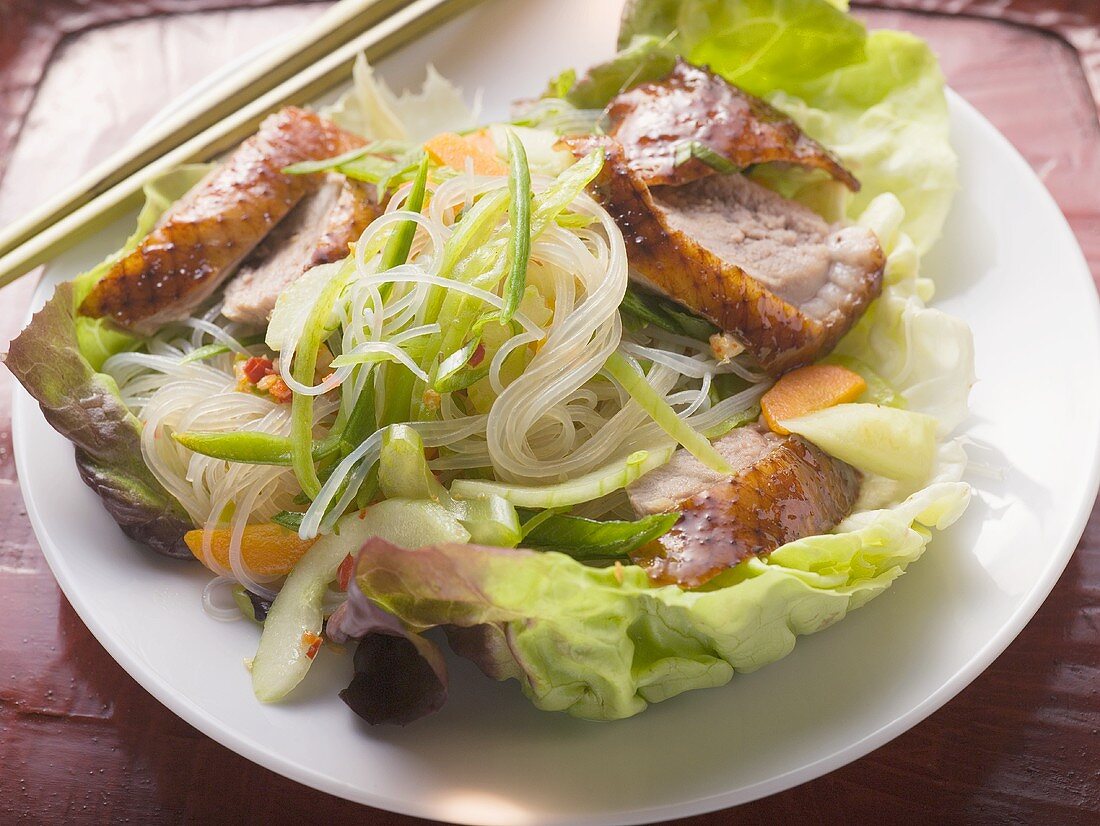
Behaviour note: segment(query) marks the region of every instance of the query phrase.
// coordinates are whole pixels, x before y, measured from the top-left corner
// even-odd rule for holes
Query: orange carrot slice
[[[497,151],[496,144],[489,130],[485,128],[483,128],[464,136],[464,140],[476,150],[497,159]]]
[[[286,575],[316,540],[303,540],[294,532],[276,523],[248,524],[243,533],[241,550],[243,560],[248,569],[259,576],[270,577]],[[211,555],[222,566],[229,568],[229,549],[231,533],[230,529],[217,529],[212,532]],[[184,535],[185,543],[198,560],[203,562],[203,530],[191,530]]]
[[[424,144],[424,148],[431,158],[437,162],[460,171],[465,171],[467,158],[471,160],[475,174],[486,175],[505,175],[507,170],[503,162],[496,156],[495,152],[487,151],[483,142],[479,140],[471,141],[455,133],[442,133],[432,138]]]
[[[790,432],[780,425],[780,421],[801,416],[839,404],[854,401],[866,390],[866,382],[859,374],[838,365],[818,364],[800,368],[783,375],[763,396],[760,403],[763,416],[770,429],[779,435],[786,435]]]

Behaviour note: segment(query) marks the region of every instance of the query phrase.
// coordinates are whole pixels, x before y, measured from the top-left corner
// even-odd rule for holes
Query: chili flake
[[[318,652],[324,639],[319,635],[307,632],[302,635],[302,643],[306,648],[305,655],[308,659],[313,660]]]

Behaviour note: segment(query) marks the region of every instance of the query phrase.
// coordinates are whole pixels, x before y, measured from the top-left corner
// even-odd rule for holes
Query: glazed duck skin
[[[143,335],[152,334],[165,323],[187,317],[208,296],[319,181],[318,176],[297,176],[285,174],[282,169],[300,161],[325,159],[346,150],[349,134],[311,112],[288,107],[262,121],[259,130],[164,215],[154,230],[133,251],[122,257],[94,287],[80,306],[81,315],[109,317],[122,327]]]
[[[860,472],[796,436],[781,437],[753,426],[738,428],[714,444],[736,471],[733,476],[721,476],[708,469],[684,450],[678,450],[670,463],[643,476],[627,489],[632,505],[639,515],[680,510],[681,518],[666,535],[632,554],[632,561],[644,568],[653,582],[697,588],[716,575],[750,557],[768,554],[785,543],[830,531],[851,511],[860,490]]]
[[[774,375],[810,362],[828,353],[880,292],[885,257],[872,231],[859,227],[831,226],[810,210],[737,174],[709,176],[680,186],[648,187],[624,160],[620,148],[610,145],[604,169],[593,185],[594,193],[615,219],[626,240],[633,278],[677,301],[738,339],[762,369]]]
[[[604,111],[605,135],[621,146],[626,164],[645,185],[678,185],[716,174],[715,168],[700,158],[682,155],[685,142],[699,142],[740,169],[762,163],[779,162],[823,171],[852,190],[859,191],[859,180],[830,152],[805,134],[791,119],[762,100],[739,89],[712,72],[679,59],[671,73],[660,81],[642,84],[615,97]]]
[[[345,178],[337,202],[326,218],[321,236],[311,258],[311,266],[334,262],[346,256],[349,251],[349,245],[356,241],[369,224],[382,213],[384,205],[376,199],[376,185]]]
[[[375,185],[331,175],[315,192],[306,195],[245,261],[226,287],[222,314],[231,320],[260,326],[266,324],[280,293],[310,268],[342,259],[349,254],[349,246],[381,212],[381,206],[374,197]]]

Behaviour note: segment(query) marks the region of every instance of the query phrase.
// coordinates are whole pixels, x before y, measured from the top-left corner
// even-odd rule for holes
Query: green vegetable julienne
[[[227,344],[216,342],[195,349],[182,358],[180,363],[185,364],[202,361],[230,352],[232,348]],[[240,344],[245,347],[261,344],[264,340],[264,336],[259,334],[238,339]]]
[[[327,334],[326,324],[335,302],[343,288],[349,267],[353,266],[350,257],[323,287],[310,313],[301,338],[295,351],[291,372],[294,379],[304,385],[312,385],[320,346]],[[294,392],[292,400],[291,415],[292,466],[302,491],[311,498],[316,496],[321,486],[312,456],[314,396]]]
[[[511,236],[509,247],[509,270],[504,289],[504,304],[501,314],[501,322],[509,322],[517,311],[525,289],[527,268],[529,263],[531,240],[531,179],[525,149],[513,130],[507,132],[508,140],[510,170],[509,179],[509,221]]]
[[[470,361],[477,349],[481,345],[479,332],[461,348],[440,362],[432,387],[439,393],[453,392],[467,387],[489,374],[489,361],[483,357],[481,363],[472,367],[468,367]]]
[[[538,550],[562,552],[578,560],[601,559],[627,559],[628,554],[668,532],[679,518],[679,513],[657,514],[644,517],[636,521],[600,521],[552,513],[529,530],[525,529],[523,546]]]
[[[383,368],[385,379],[385,404],[377,424],[382,425],[404,422],[409,418],[415,377],[404,365],[390,364]],[[410,252],[416,229],[416,222],[409,220],[400,223],[387,243],[380,266],[380,271],[384,272],[405,263]],[[425,154],[420,161],[412,187],[404,206],[405,210],[418,213],[422,210],[425,196],[429,159]]]
[[[299,162],[286,167],[281,171],[286,174],[309,174],[337,169],[344,164],[361,158],[375,151],[378,145],[378,141],[327,159]]]
[[[623,488],[646,473],[666,463],[674,452],[670,446],[657,449],[637,451],[623,459],[568,481],[540,486],[528,486],[474,479],[456,479],[451,486],[451,495],[469,499],[497,494],[520,508],[557,508],[580,504]]]
[[[642,291],[630,284],[620,305],[620,309],[643,323],[649,323],[667,331],[704,341],[714,334],[719,332],[718,328],[704,319],[688,312],[669,300],[651,293]]]
[[[679,166],[694,158],[701,161],[722,174],[730,174],[740,170],[730,160],[698,140],[685,140],[677,144],[674,153],[674,165]]]
[[[261,465],[291,466],[293,461],[292,441],[289,437],[253,431],[212,432],[201,431],[173,433],[173,438],[184,447],[199,454],[231,462]],[[339,444],[338,439],[330,437],[323,440],[315,440],[312,444],[312,458],[315,463],[334,454]]]
[[[303,512],[291,511],[282,511],[271,517],[273,522],[297,533],[301,529],[301,524],[305,514]]]
[[[398,224],[388,241],[379,266],[379,271],[384,272],[405,263],[408,259],[417,226],[414,221],[408,220]],[[420,160],[412,187],[403,208],[416,214],[422,210],[425,196],[429,162],[426,154]]]
[[[645,378],[624,356],[617,352],[607,359],[604,369],[645,411],[666,433],[708,467],[719,473],[733,473],[732,468],[707,439],[684,422],[667,402],[652,387]]]

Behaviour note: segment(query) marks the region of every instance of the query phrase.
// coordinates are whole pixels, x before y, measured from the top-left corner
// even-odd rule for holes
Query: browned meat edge
[[[325,228],[312,258],[311,266],[334,262],[348,255],[350,243],[355,242],[369,224],[382,213],[384,205],[377,201],[376,185],[350,179],[346,179],[338,201],[326,219]]]

